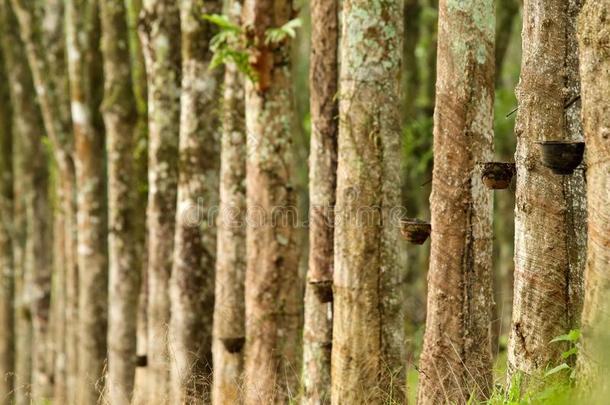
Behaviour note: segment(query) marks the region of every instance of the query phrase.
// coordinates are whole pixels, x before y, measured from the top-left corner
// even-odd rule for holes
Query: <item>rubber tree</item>
[[[580,93],[575,25],[580,5],[579,1],[552,1],[541,4],[531,1],[524,1],[523,48],[520,82],[516,92],[519,106],[515,129],[518,144],[515,156],[517,172],[515,218],[515,250],[514,291],[512,321],[508,349],[508,373],[510,379],[516,372],[526,376],[543,374],[547,367],[562,363],[561,355],[568,347],[558,343],[548,343],[554,338],[578,327],[582,304],[582,278],[585,262],[586,240],[586,208],[584,175],[582,165],[572,176],[562,176],[555,174],[541,163],[541,152],[537,141],[554,140],[582,140],[578,101],[566,109],[567,104]]]
[[[334,215],[337,159],[338,113],[337,93],[338,89],[338,2],[334,0],[316,0],[311,3],[312,30],[309,77],[310,81],[311,138],[309,164],[310,225],[309,232],[309,264],[305,297],[303,343],[303,380],[304,390],[302,402],[308,404],[330,403],[330,382],[332,333],[332,295],[333,264],[334,260],[333,249]]]
[[[178,171],[178,146],[180,119],[180,79],[181,75],[180,54],[180,16],[177,2],[169,0],[150,0],[143,3],[139,28],[146,66],[148,89],[149,137],[148,148],[148,191],[147,221],[148,265],[147,271],[148,283],[148,305],[147,320],[148,324],[147,355],[147,402],[168,401],[170,370],[168,341],[167,337],[170,318],[169,282],[172,268],[176,211],[176,202]]]
[[[582,314],[582,340],[579,352],[579,383],[585,389],[599,393],[599,403],[603,403],[610,389],[607,377],[610,370],[610,353],[607,348],[610,337],[607,327],[610,323],[610,208],[608,204],[610,185],[610,109],[608,102],[610,95],[610,62],[608,21],[610,14],[610,4],[606,1],[597,1],[585,0],[580,17],[578,35],[580,50],[580,72],[582,83],[582,112],[585,140],[587,147],[587,207],[589,215],[588,230],[587,258],[584,279],[585,285],[584,306]]]
[[[268,37],[269,30],[283,26],[293,15],[292,0],[245,0],[242,25],[250,42],[250,64],[253,77],[246,82],[245,107],[247,142],[247,264],[245,284],[246,336],[244,374],[244,392],[246,404],[287,402],[297,392],[300,358],[301,288],[298,276],[298,254],[295,229],[296,197],[293,181],[292,132],[292,107],[290,47],[290,37],[271,42]]]
[[[124,0],[108,0],[100,2],[100,13],[102,28],[102,41],[101,48],[104,60],[104,98],[102,109],[106,132],[108,187],[108,226],[110,231],[108,236],[109,276],[108,302],[108,373],[108,401],[114,404],[130,404],[134,390],[136,361],[137,315],[141,273],[139,268],[137,234],[137,185],[134,154],[138,133],[137,121],[138,116],[132,76],[126,7]]]
[[[420,365],[420,378],[417,403],[430,404],[449,402],[465,403],[471,395],[482,399],[488,396],[493,382],[490,325],[493,300],[492,289],[492,195],[483,184],[476,163],[490,161],[493,156],[494,50],[495,22],[493,1],[483,0],[463,3],[441,0],[439,6],[436,101],[434,120],[434,164],[432,190],[430,198],[432,227],[426,327]]]
[[[99,55],[99,12],[97,2],[92,0],[69,0],[65,3],[66,39],[66,49],[70,88],[70,103],[74,137],[77,194],[78,290],[78,330],[79,334],[78,349],[77,401],[81,403],[94,403],[100,395],[103,380],[107,347],[107,308],[108,302],[106,190],[104,132],[100,125],[98,114],[99,102],[99,87],[101,83],[100,66],[96,60]]]
[[[63,18],[63,0],[50,0],[43,3],[21,0],[10,0],[17,18],[20,34],[24,45],[43,119],[45,129],[52,146],[53,156],[58,172],[58,180],[57,191],[61,213],[64,219],[64,255],[63,272],[65,284],[60,290],[65,296],[65,358],[59,356],[65,363],[67,404],[75,404],[75,380],[77,373],[77,362],[78,288],[76,230],[75,168],[73,159],[74,147],[72,132],[68,79],[66,72],[65,41]],[[56,392],[61,399],[61,390]]]
[[[2,36],[2,48],[4,52],[11,102],[13,109],[13,128],[15,139],[15,150],[20,157],[14,161],[20,167],[15,169],[19,176],[19,185],[15,184],[15,189],[23,206],[25,230],[14,231],[25,234],[25,248],[23,260],[24,272],[32,283],[24,288],[23,304],[28,305],[31,315],[32,340],[37,343],[31,347],[32,359],[31,395],[38,401],[51,399],[53,395],[53,353],[50,317],[51,275],[51,241],[50,206],[48,184],[48,159],[43,142],[45,132],[41,114],[36,100],[34,87],[30,70],[21,40],[15,15],[7,1],[3,1],[0,7],[3,31]]]
[[[15,351],[14,290],[14,267],[11,234],[12,223],[8,220],[13,217],[13,175],[12,146],[13,142],[12,123],[12,111],[10,103],[1,103],[0,108],[0,170],[2,174],[0,178],[0,211],[2,218],[0,226],[0,375],[4,376],[0,380],[0,389],[2,393],[1,405],[10,405],[14,398],[13,394],[15,365]],[[0,54],[0,76],[2,84],[0,88],[0,96],[5,100],[9,98],[9,83],[4,55]],[[0,9],[3,18],[0,25],[5,29],[4,8],[5,4],[1,4]],[[5,36],[5,31],[1,35]]]
[[[222,70],[210,70],[210,63],[213,56],[209,44],[212,37],[216,32],[216,26],[201,17],[205,15],[218,14],[222,9],[222,1],[189,0],[180,2],[182,62],[182,84],[179,149],[179,176],[177,194],[176,228],[174,246],[174,260],[170,284],[171,320],[169,333],[171,344],[171,403],[209,403],[212,359],[212,331],[214,300],[214,277],[216,250],[215,215],[218,197],[219,146],[218,137],[218,111]]]
[[[137,331],[137,351],[139,359],[143,360],[147,351],[147,305],[148,301],[146,223],[146,210],[148,198],[148,156],[147,152],[148,134],[147,80],[142,44],[139,37],[138,28],[139,15],[142,8],[142,0],[126,0],[125,4],[127,17],[133,91],[137,108],[136,143],[133,151],[135,183],[137,187],[136,202],[137,220],[134,224],[134,232],[133,239],[138,245],[136,251],[140,275],[140,288],[138,300]],[[133,402],[139,403],[145,393],[147,367],[137,367],[135,377],[134,395]]]
[[[245,340],[245,308],[244,285],[246,265],[246,230],[245,226],[246,206],[245,176],[246,170],[246,143],[244,97],[244,76],[232,62],[225,66],[222,102],[222,129],[219,196],[219,209],[217,225],[217,249],[213,330],[213,383],[212,398],[213,404],[239,403],[242,397],[243,347]],[[228,16],[234,24],[240,25],[243,1],[239,0],[225,0],[224,5],[224,14]]]
[[[403,29],[402,2],[395,0],[370,1],[362,0],[350,0],[342,2],[342,30],[340,42],[338,167],[335,216],[333,292],[334,302],[331,371],[332,386],[331,391],[332,403],[403,403],[405,399],[404,278],[404,271],[398,260],[400,187],[399,158],[401,128],[400,123],[400,76],[403,46],[402,41]]]

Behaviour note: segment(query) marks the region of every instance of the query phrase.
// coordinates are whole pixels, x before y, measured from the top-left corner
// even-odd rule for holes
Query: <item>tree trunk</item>
[[[245,0],[243,22],[247,35],[256,45],[251,49],[250,62],[257,79],[256,83],[247,81],[245,104],[247,143],[247,174],[246,179],[248,216],[247,245],[247,265],[245,286],[246,330],[245,363],[245,404],[272,403],[285,403],[297,394],[300,357],[301,291],[298,275],[298,252],[296,244],[296,197],[293,180],[292,136],[291,131],[292,107],[289,39],[276,43],[266,43],[267,30],[279,27],[289,21],[293,14],[292,0]]]
[[[147,177],[148,173],[147,154],[148,132],[147,79],[144,59],[141,42],[138,35],[138,19],[142,6],[142,0],[126,0],[125,4],[127,17],[133,91],[137,108],[137,122],[136,127],[137,135],[132,156],[134,160],[133,167],[135,179],[132,184],[137,189],[135,204],[138,214],[135,218],[132,240],[136,245],[137,265],[141,275],[138,300],[137,321],[137,354],[143,358],[147,351],[147,308],[148,298],[146,232],[146,209],[148,197],[148,188]],[[139,403],[143,401],[142,397],[145,393],[147,367],[137,367],[135,374],[134,392],[132,402]]]
[[[3,101],[0,105],[0,213],[1,220],[0,225],[0,376],[0,405],[11,405],[14,399],[15,345],[16,338],[14,316],[14,268],[12,244],[12,235],[13,201],[13,148],[12,113],[11,104]],[[6,101],[9,97],[9,72],[5,56],[0,53],[0,98]],[[3,29],[2,36],[4,40],[6,32],[5,4],[1,3],[0,8],[2,18],[0,25]]]
[[[109,269],[108,356],[108,401],[113,404],[122,405],[129,405],[133,394],[136,363],[136,342],[138,306],[141,273],[138,252],[137,220],[138,214],[136,203],[137,184],[134,165],[134,153],[137,140],[137,113],[130,60],[129,37],[125,4],[123,0],[107,0],[100,2],[100,11],[102,26],[102,51],[104,58],[104,78],[105,94],[103,106],[103,112],[106,129],[106,144],[108,160],[108,225],[110,232],[108,238]]]
[[[68,404],[67,379],[67,361],[66,332],[67,328],[66,321],[66,281],[65,263],[66,257],[64,248],[65,246],[65,216],[61,208],[54,207],[53,216],[53,269],[51,299],[51,310],[53,334],[52,340],[54,348],[53,382],[54,384],[53,400],[55,403]],[[61,191],[57,184],[53,184],[56,198],[59,200],[63,199],[60,195]]]
[[[311,119],[312,127],[309,168],[310,222],[308,283],[305,296],[305,316],[303,341],[303,380],[304,388],[302,404],[317,404],[330,403],[330,377],[332,334],[332,289],[333,267],[333,242],[337,155],[338,115],[337,93],[338,89],[338,3],[334,0],[316,0],[311,3],[312,39],[310,74],[311,96]]]
[[[214,275],[216,250],[215,215],[218,199],[218,186],[219,154],[217,130],[219,121],[217,116],[221,71],[208,69],[213,55],[209,48],[209,43],[216,30],[214,25],[202,19],[201,15],[218,14],[222,11],[222,1],[187,0],[180,2],[182,61],[182,83],[179,156],[179,177],[177,195],[176,230],[174,245],[174,261],[170,283],[171,319],[169,335],[171,343],[171,402],[177,404],[209,403],[212,359],[212,332],[214,300]]]
[[[246,204],[245,176],[246,168],[246,137],[244,117],[244,84],[242,75],[234,64],[228,64],[225,69],[223,102],[220,183],[220,200],[218,222],[218,228],[213,339],[213,386],[212,399],[214,405],[240,404],[242,399],[243,344],[245,340],[245,323],[244,282],[246,266],[246,230],[245,226]],[[235,24],[240,24],[242,0],[226,0],[225,5],[225,12]]]
[[[15,327],[15,377],[14,384],[16,405],[26,405],[32,402],[31,392],[32,384],[32,334],[33,336],[31,305],[33,283],[31,269],[26,266],[27,234],[27,222],[24,192],[27,188],[26,181],[27,166],[25,158],[27,151],[27,141],[18,135],[13,125],[12,159],[13,163],[12,169],[13,183],[13,212],[11,218],[11,236],[14,272],[14,293]]]
[[[31,97],[35,92],[30,71],[18,31],[16,19],[9,5],[3,1],[2,8],[4,32],[2,45],[4,50],[10,87],[10,94],[14,112],[13,120],[15,135],[19,137],[21,168],[21,179],[19,187],[24,208],[25,222],[25,248],[23,260],[26,273],[31,275],[31,307],[34,345],[32,349],[32,398],[38,401],[50,400],[52,396],[53,361],[52,336],[49,322],[51,287],[51,249],[50,206],[48,188],[47,158],[42,141],[44,130],[41,114],[35,98]]]
[[[95,403],[102,392],[106,353],[107,309],[107,278],[106,201],[104,168],[104,136],[97,126],[96,84],[95,57],[99,38],[98,11],[97,2],[90,0],[68,0],[66,4],[66,37],[72,120],[75,144],[75,158],[77,193],[77,209],[79,289],[79,325],[77,394],[78,402],[84,404]]]
[[[610,62],[608,21],[610,17],[610,3],[606,1],[598,1],[586,0],[581,14],[579,28],[580,62],[580,73],[582,81],[582,102],[585,140],[587,144],[587,195],[589,220],[584,305],[582,316],[582,342],[579,353],[579,382],[586,390],[594,390],[599,393],[600,404],[604,402],[610,389],[608,377],[610,370],[610,353],[608,349],[610,317],[610,309],[608,305],[610,301],[610,208],[609,201],[610,179],[610,106],[608,102],[610,95]]]
[[[515,130],[517,137],[517,148],[515,156],[517,167],[517,182],[515,216],[515,264],[513,313],[508,352],[509,378],[517,372],[527,375],[538,375],[544,372],[547,366],[559,364],[566,347],[557,343],[549,344],[550,340],[578,326],[580,316],[586,232],[586,210],[583,169],[579,168],[571,177],[556,175],[541,164],[539,147],[535,142],[541,140],[573,140],[582,138],[578,116],[578,103],[566,110],[563,106],[579,93],[578,65],[574,26],[579,7],[579,1],[554,0],[543,4],[533,1],[524,1],[523,55],[520,82],[517,92],[519,108]]]
[[[172,266],[176,209],[178,148],[180,113],[180,19],[178,5],[174,0],[153,0],[144,3],[141,15],[140,33],[146,64],[148,87],[149,129],[148,170],[149,189],[147,213],[148,259],[148,345],[147,349],[148,363],[147,375],[148,379],[147,402],[168,402],[170,370],[167,333],[170,320],[169,282]]]
[[[341,50],[338,157],[334,254],[334,301],[332,355],[332,403],[404,403],[406,399],[405,378],[406,373],[404,327],[404,272],[398,261],[400,186],[399,160],[400,146],[400,80],[403,28],[401,0],[386,0],[376,3],[365,0],[347,0],[343,2],[343,29],[340,45]]]
[[[494,55],[494,8],[492,0],[479,0],[460,5],[441,0],[439,4],[438,61],[434,134],[434,165],[431,202],[432,233],[430,266],[428,276],[428,295],[426,328],[420,364],[420,383],[418,393],[418,404],[465,403],[471,395],[481,399],[488,397],[493,383],[490,328],[493,299],[492,290],[492,194],[485,187],[476,168],[477,162],[489,162],[493,156]]]
[[[68,404],[75,404],[75,380],[77,373],[77,355],[75,351],[78,339],[77,335],[78,281],[76,254],[76,211],[74,194],[75,186],[75,170],[72,158],[73,146],[70,117],[70,104],[64,54],[65,37],[63,31],[63,2],[59,0],[49,0],[44,3],[44,7],[38,7],[39,3],[23,0],[11,0],[18,22],[20,33],[26,52],[43,118],[44,126],[53,146],[53,153],[59,171],[60,204],[65,220],[65,267],[66,286],[65,290],[66,302],[66,361]]]

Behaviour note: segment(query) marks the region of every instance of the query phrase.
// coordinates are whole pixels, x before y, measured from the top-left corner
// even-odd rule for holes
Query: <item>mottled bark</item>
[[[15,350],[14,293],[14,277],[15,277],[11,234],[12,230],[13,206],[13,163],[12,159],[13,151],[12,111],[10,103],[4,101],[0,106],[0,243],[0,404],[7,405],[13,403],[14,374],[15,370]],[[9,83],[4,55],[0,54],[0,99],[5,100],[9,99]],[[3,17],[0,24],[3,29],[2,36],[4,37],[6,30],[6,20],[4,16],[4,4],[0,4],[0,11]]]
[[[20,154],[20,183],[18,187],[23,202],[25,233],[25,248],[23,260],[24,272],[30,275],[32,283],[27,304],[31,306],[34,345],[32,349],[32,396],[37,402],[52,398],[53,353],[49,320],[50,314],[51,279],[51,249],[50,206],[48,190],[48,179],[47,158],[43,143],[44,127],[40,110],[33,95],[35,92],[30,71],[18,30],[16,18],[7,2],[2,3],[2,26],[6,28],[2,36],[2,45],[6,59],[10,96],[14,111],[13,122],[15,135],[18,139]]]
[[[171,0],[146,0],[143,5],[139,29],[147,69],[149,125],[148,174],[147,240],[148,246],[148,289],[147,396],[147,402],[162,402],[168,400],[170,373],[168,331],[170,316],[169,282],[172,266],[176,209],[179,125],[180,121],[180,20],[178,4]]]
[[[337,155],[338,115],[338,2],[334,0],[316,0],[311,3],[312,43],[310,65],[310,100],[312,130],[309,163],[309,194],[310,198],[309,261],[305,302],[303,364],[303,403],[308,404],[330,403],[330,368],[332,337],[332,310],[333,242]]]
[[[513,262],[514,226],[514,195],[511,191],[503,193],[495,193],[495,203],[493,233],[494,231],[493,280],[494,302],[492,317],[492,354],[496,356],[507,347],[500,347],[500,337],[506,335],[510,330],[512,310],[513,280],[514,260]],[[509,160],[508,156],[499,158],[502,160]]]
[[[138,215],[136,203],[138,185],[134,167],[134,153],[137,140],[137,118],[136,100],[132,83],[132,69],[130,61],[129,36],[125,4],[124,0],[108,0],[100,2],[100,12],[102,27],[102,52],[104,59],[104,77],[105,95],[102,109],[106,131],[106,142],[108,166],[108,252],[109,260],[108,301],[108,385],[107,395],[109,403],[130,405],[133,393],[136,364],[136,342],[138,306],[141,273],[139,260],[137,227]]]
[[[610,335],[608,328],[610,320],[610,203],[610,87],[610,32],[607,27],[610,22],[610,2],[586,0],[579,20],[580,70],[582,85],[582,102],[584,134],[587,145],[587,204],[589,220],[585,284],[584,307],[582,313],[582,342],[579,353],[579,384],[588,390],[593,390],[599,394],[600,404],[607,400],[610,387],[608,376],[610,372],[610,353],[609,349]]]
[[[217,237],[217,249],[213,340],[213,384],[212,399],[214,405],[239,404],[242,400],[243,344],[245,340],[245,321],[244,284],[246,265],[246,230],[245,226],[246,204],[245,178],[246,172],[246,137],[244,117],[244,88],[243,75],[233,63],[225,67],[222,113],[222,128],[219,209]],[[225,5],[225,14],[229,15],[234,23],[240,24],[241,0],[226,0]]]
[[[251,49],[250,63],[257,76],[256,84],[248,80],[246,87],[245,105],[247,140],[247,208],[248,212],[247,247],[247,265],[245,286],[246,334],[244,381],[245,404],[272,403],[284,403],[297,395],[300,357],[301,289],[298,277],[298,253],[296,245],[296,197],[293,181],[293,171],[291,119],[292,105],[290,47],[289,39],[276,43],[265,43],[267,30],[283,26],[293,15],[292,0],[246,0],[244,4],[243,25],[254,45]]]
[[[543,3],[532,1],[524,1],[523,53],[520,83],[517,92],[519,107],[516,126],[517,144],[515,159],[517,166],[517,182],[515,216],[515,264],[513,313],[508,352],[509,379],[516,371],[527,375],[543,373],[547,366],[559,364],[566,346],[548,341],[578,326],[580,318],[586,231],[586,210],[583,169],[579,167],[573,176],[558,176],[540,163],[540,147],[534,142],[541,140],[569,140],[582,139],[578,115],[579,103],[566,110],[563,106],[579,93],[578,65],[574,26],[576,16],[580,8],[580,0],[557,0]]]
[[[68,70],[70,82],[70,101],[74,134],[77,195],[78,289],[78,356],[77,399],[79,403],[96,403],[103,389],[106,352],[107,348],[106,343],[108,291],[106,223],[106,202],[104,152],[104,135],[97,126],[96,117],[97,112],[96,97],[97,76],[94,70],[99,61],[95,58],[99,43],[99,27],[97,2],[92,0],[67,0],[65,17]]]
[[[216,31],[216,26],[200,17],[207,14],[219,14],[222,9],[222,1],[182,0],[179,4],[180,9],[182,60],[182,81],[179,152],[179,177],[177,193],[176,228],[174,244],[174,260],[170,284],[171,320],[169,333],[171,350],[171,402],[187,404],[209,403],[212,359],[212,333],[214,298],[214,276],[216,251],[215,212],[218,200],[219,157],[218,120],[219,93],[222,70],[209,70],[209,64],[213,56],[208,44]]]
[[[139,14],[142,8],[142,0],[126,0],[125,4],[127,17],[133,91],[137,108],[137,122],[136,126],[137,136],[133,152],[135,180],[133,184],[137,191],[136,196],[136,213],[132,241],[137,244],[136,250],[137,258],[137,266],[141,274],[138,302],[137,327],[137,349],[138,356],[145,356],[147,351],[147,294],[148,288],[147,277],[146,210],[148,196],[148,185],[147,181],[148,169],[147,159],[148,125],[147,92],[147,79],[144,58],[137,28]],[[140,403],[142,396],[145,392],[147,367],[137,367],[135,374],[135,381],[133,403]]]
[[[418,404],[465,403],[472,394],[477,398],[487,398],[493,384],[491,348],[492,266],[492,194],[484,187],[476,163],[490,161],[493,155],[494,51],[495,20],[493,0],[478,0],[465,4],[447,0],[441,0],[439,4],[438,61],[434,131],[434,165],[432,191],[430,198],[432,226],[426,328],[420,364],[420,383],[418,391]]]
[[[76,256],[76,210],[74,194],[75,186],[75,171],[73,159],[73,141],[71,127],[69,95],[64,54],[65,39],[63,29],[63,0],[48,0],[43,5],[37,2],[22,0],[11,0],[18,22],[20,32],[25,48],[43,118],[44,126],[53,146],[53,153],[59,172],[60,205],[65,219],[65,244],[64,248],[65,258],[64,266],[65,270],[66,322],[66,387],[68,394],[68,405],[75,402],[75,379],[77,372],[77,355],[75,351],[77,344],[77,311],[78,303],[77,292],[78,280]]]
[[[319,296],[315,293],[314,288],[311,284],[307,284],[305,293],[304,306],[305,311],[304,318],[303,343],[303,391],[301,404],[330,404],[331,398],[331,360],[332,338],[332,302],[320,302]]]
[[[15,198],[13,202],[13,214],[12,218],[13,226],[12,245],[14,269],[14,289],[15,331],[16,340],[15,345],[15,370],[14,389],[15,405],[29,405],[31,401],[32,361],[32,337],[33,333],[31,307],[30,303],[32,280],[31,273],[27,272],[25,264],[26,230],[24,198]],[[13,165],[14,197],[23,196],[21,187],[23,177],[22,162],[22,146],[19,138],[14,138],[13,147]]]
[[[65,216],[63,211],[58,207],[53,207],[53,256],[52,263],[53,267],[51,299],[51,316],[53,352],[54,357],[53,372],[53,401],[57,403],[68,404],[67,379],[66,332],[67,328],[66,321],[66,294],[65,243]],[[56,184],[54,184],[55,195],[58,200],[61,200],[60,193]]]
[[[339,130],[334,255],[334,300],[332,354],[332,404],[355,403],[405,403],[405,387],[406,361],[404,331],[404,272],[398,261],[399,232],[398,211],[400,203],[399,159],[400,141],[400,78],[403,44],[402,2],[397,0],[370,1],[364,0],[343,0],[340,58]]]

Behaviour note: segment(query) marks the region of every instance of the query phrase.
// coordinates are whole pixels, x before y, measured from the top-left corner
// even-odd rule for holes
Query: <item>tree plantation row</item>
[[[0,405],[277,404],[605,404],[610,389],[610,0],[0,0]]]

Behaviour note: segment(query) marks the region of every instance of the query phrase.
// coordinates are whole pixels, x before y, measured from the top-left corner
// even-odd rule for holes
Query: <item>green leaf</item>
[[[578,353],[578,348],[576,347],[574,347],[569,350],[562,353],[562,355],[561,355],[563,359],[567,359],[569,357]]]
[[[223,30],[237,32],[241,32],[241,27],[237,25],[230,21],[228,17],[224,15],[214,14],[204,14],[203,19],[208,21],[216,25]]]
[[[545,377],[547,377],[551,375],[553,375],[559,372],[567,369],[571,369],[569,365],[565,363],[560,364],[560,365],[553,368],[545,373]]]
[[[280,43],[281,42],[288,37],[292,38],[296,38],[296,29],[302,26],[302,21],[298,18],[289,21],[285,24],[278,28],[274,28],[268,29],[265,33],[265,42],[267,45]]]
[[[580,339],[581,333],[579,329],[573,329],[575,330],[571,330],[568,334],[558,336],[551,340],[550,343],[560,342],[567,341],[572,342],[576,342]]]
[[[508,394],[508,400],[511,402],[519,402],[520,400],[522,374],[518,372],[513,375],[513,376],[511,380],[510,388]]]
[[[281,30],[286,33],[286,34],[292,38],[296,38],[296,29],[301,27],[302,25],[302,21],[298,18],[296,18],[289,21],[281,27]]]

